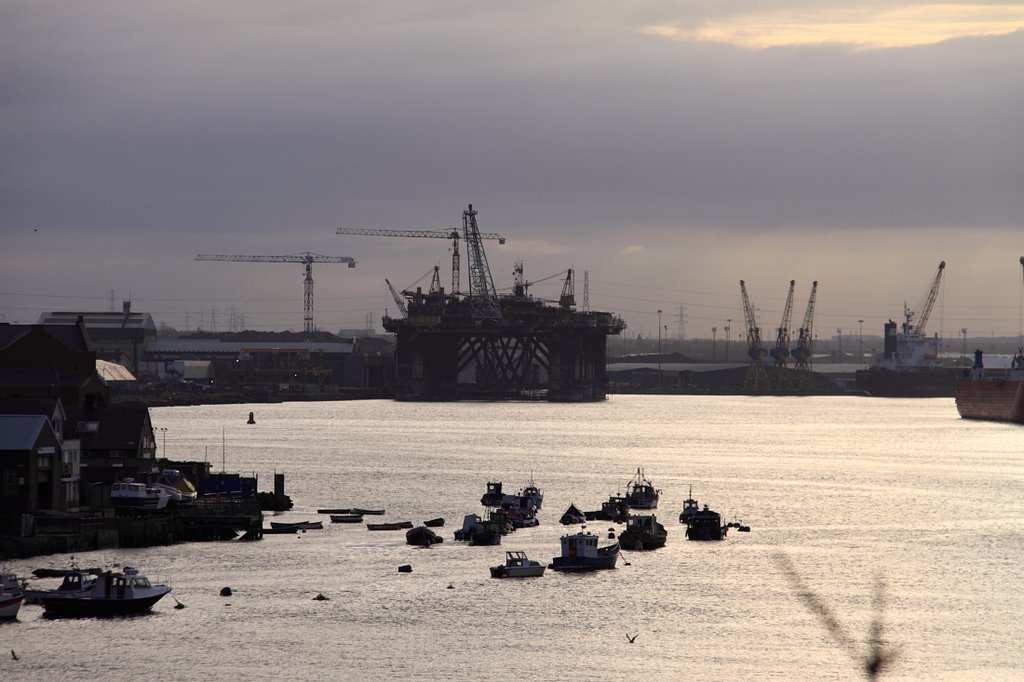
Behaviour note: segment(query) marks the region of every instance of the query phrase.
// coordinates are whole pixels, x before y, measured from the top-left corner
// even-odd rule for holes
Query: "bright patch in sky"
[[[694,40],[728,43],[756,49],[786,46],[833,43],[854,45],[865,48],[888,48],[931,44],[950,39],[970,36],[1006,34],[1024,28],[1024,6],[1016,4],[967,5],[963,4],[932,4],[892,8],[835,8],[741,14],[691,25],[669,23],[644,27],[643,34],[678,40]]]

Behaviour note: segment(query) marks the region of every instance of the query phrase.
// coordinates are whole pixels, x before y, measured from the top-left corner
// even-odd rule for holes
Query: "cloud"
[[[838,7],[781,7],[763,12],[739,12],[725,16],[714,16],[691,22],[653,24],[640,29],[641,34],[668,39],[718,42],[756,49],[801,45],[842,44],[874,49],[926,45],[962,37],[1004,35],[1024,28],[1024,8],[1018,4],[955,4],[951,3],[868,7],[861,4]]]

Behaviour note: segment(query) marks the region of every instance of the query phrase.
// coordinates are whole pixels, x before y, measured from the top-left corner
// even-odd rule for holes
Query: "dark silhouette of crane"
[[[777,328],[776,343],[769,353],[774,360],[774,382],[776,390],[783,390],[788,388],[787,362],[790,355],[789,348],[791,337],[790,327],[792,314],[793,300],[795,285],[795,280],[791,280],[780,326]]]
[[[807,390],[812,387],[813,379],[810,365],[812,353],[813,325],[816,297],[816,293],[818,282],[814,280],[802,324],[799,329],[797,345],[792,354],[795,362],[796,380],[796,389],[801,390]]]
[[[304,332],[309,333],[315,331],[313,312],[314,306],[312,263],[345,263],[350,268],[354,268],[356,264],[355,260],[349,257],[343,257],[325,256],[309,252],[304,252],[299,254],[276,256],[248,255],[222,255],[200,254],[194,258],[198,261],[258,262],[289,263],[300,263],[304,265]]]
[[[433,238],[450,239],[452,243],[452,283],[451,294],[458,294],[460,290],[460,273],[461,267],[459,245],[460,240],[463,236],[458,227],[444,230],[406,230],[359,228],[338,228],[335,234],[347,235],[424,238]],[[480,233],[478,231],[474,239],[490,239],[497,240],[500,245],[505,244],[506,238],[496,233]],[[466,236],[466,241],[469,246],[470,237]],[[472,206],[468,209],[472,212]],[[473,222],[475,228],[475,216]]]
[[[908,336],[913,335],[924,336],[927,323],[937,298],[946,262],[940,261],[936,274],[928,291],[917,307],[917,311],[910,310],[905,301],[904,308],[905,321],[903,325],[903,333]],[[911,321],[917,314],[917,320],[916,324]]]
[[[767,354],[762,344],[760,329],[757,325],[755,311],[749,300],[744,280],[740,280],[740,285],[747,332],[748,352],[750,363],[744,384],[744,389],[753,392],[758,392],[768,388],[768,379],[763,360]]]

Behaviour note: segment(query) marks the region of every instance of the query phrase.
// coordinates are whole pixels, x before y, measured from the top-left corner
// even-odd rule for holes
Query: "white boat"
[[[530,560],[524,551],[506,551],[505,564],[490,567],[490,573],[492,577],[497,578],[538,577],[544,574],[546,566],[536,561]]]
[[[129,477],[113,484],[110,495],[111,503],[115,508],[128,509],[143,509],[147,510],[164,509],[167,505],[171,498],[166,491],[137,482]]]
[[[24,600],[24,587],[23,582],[19,581],[15,574],[4,571],[0,571],[0,619],[15,619]]]
[[[120,616],[144,613],[171,590],[170,586],[153,584],[134,568],[125,566],[122,571],[106,571],[98,576],[77,573],[66,576],[61,587],[51,592],[43,592],[39,598],[48,617],[99,617]],[[91,580],[87,588],[81,588],[85,580]]]
[[[172,501],[187,502],[194,501],[197,497],[197,489],[179,470],[173,469],[164,469],[153,486],[166,492],[169,497]]]
[[[582,532],[561,537],[561,557],[554,557],[549,567],[554,570],[571,571],[591,571],[615,568],[620,548],[618,542],[604,547],[597,547],[598,537],[588,532]]]

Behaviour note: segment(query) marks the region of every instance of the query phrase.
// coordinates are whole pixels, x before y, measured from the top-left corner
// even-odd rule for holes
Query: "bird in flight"
[[[639,633],[636,634],[631,636],[627,633],[626,632],[626,637],[629,643],[634,643]]]

